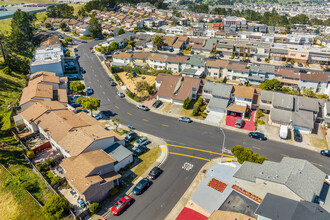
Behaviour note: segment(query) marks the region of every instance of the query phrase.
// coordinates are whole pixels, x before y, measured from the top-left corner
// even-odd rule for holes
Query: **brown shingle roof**
[[[229,61],[223,60],[207,60],[206,62],[206,66],[208,67],[212,67],[221,68],[219,67],[227,68],[229,63]]]
[[[245,72],[249,72],[249,69],[246,68],[246,65],[242,64],[235,63],[231,63],[228,65],[228,69],[231,69],[236,71]]]
[[[28,102],[37,97],[42,98],[52,99],[53,97],[53,87],[52,85],[42,84],[33,84],[24,88],[21,98],[20,103],[20,105],[22,105]]]
[[[146,59],[152,56],[152,53],[146,52],[138,52],[133,54],[133,60],[134,58],[137,59]]]
[[[46,111],[59,110],[63,110],[67,109],[65,106],[60,103],[56,101],[41,101],[32,105],[27,109],[20,113],[23,117],[25,119],[30,122],[34,121],[36,119],[46,112]]]
[[[56,76],[56,73],[52,72],[48,72],[41,71],[39,72],[33,73],[30,79],[29,84],[32,84],[42,82],[46,82],[59,84],[60,82],[60,77]]]
[[[168,56],[167,61],[167,62],[178,63],[185,63],[187,61],[188,57],[186,56],[181,56],[177,55],[179,56]]]
[[[200,86],[201,79],[197,78],[189,77],[186,76],[182,78],[182,83],[177,93],[175,94],[173,94],[172,98],[178,100],[184,101],[188,96],[189,98],[190,93],[191,93],[193,88],[195,88],[197,91],[199,88],[199,84]]]
[[[102,175],[89,175],[95,168],[116,162],[112,157],[102,150],[97,150],[95,151],[88,152],[75,157],[66,158],[61,164],[65,171],[65,175],[68,181],[70,181],[82,195],[92,184],[100,182],[104,180],[107,181],[111,181],[120,177],[120,175],[113,171]]]
[[[318,72],[313,72],[309,73],[300,73],[300,79],[308,81],[316,81],[316,82],[320,81],[327,82],[328,80],[328,75],[324,73]]]
[[[164,36],[164,44],[170,46],[172,46],[176,40],[178,38],[175,36]]]
[[[168,58],[168,55],[159,53],[153,53],[149,59],[151,59],[157,61],[166,62]]]
[[[246,112],[247,106],[244,106],[238,105],[234,103],[230,105],[226,108],[226,109],[230,111],[232,111],[244,113]]]
[[[133,55],[132,54],[124,52],[122,52],[118,54],[115,54],[114,53],[113,58],[129,58]]]
[[[252,99],[254,98],[255,89],[251,87],[244,86],[240,86],[234,85],[234,93],[236,97],[240,97]]]
[[[281,68],[277,70],[277,72],[276,70],[274,74],[277,75],[281,75],[282,77],[293,78],[298,79],[300,78],[298,73],[295,73],[295,71],[291,69],[283,69]]]
[[[163,74],[159,74],[156,79],[157,83],[159,81],[161,81],[161,85],[158,91],[158,96],[168,97],[172,97],[173,94],[176,86],[179,81],[181,78],[180,76]]]
[[[191,43],[198,44],[202,44],[202,46],[205,42],[205,39],[199,38],[189,38],[189,42]]]

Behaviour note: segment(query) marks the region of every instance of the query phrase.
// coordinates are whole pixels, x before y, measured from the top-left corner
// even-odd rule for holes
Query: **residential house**
[[[149,66],[157,70],[162,70],[167,68],[167,63],[168,55],[161,53],[153,53],[149,58]]]
[[[42,71],[48,71],[50,70],[60,77],[64,75],[64,53],[61,44],[52,44],[54,45],[40,46],[36,48],[34,56],[31,60],[30,65],[30,69],[32,74]]]
[[[237,63],[229,63],[228,66],[227,74],[226,75],[227,79],[232,80],[238,81],[242,83],[244,83],[248,81],[249,73],[250,71],[247,67],[246,69],[246,65]]]
[[[82,23],[77,23],[76,26],[75,30],[77,34],[79,34],[81,36],[90,36],[91,33],[89,29],[90,25],[88,23],[84,23],[80,22]]]
[[[124,168],[128,165],[132,163],[133,163],[133,155],[132,151],[128,150],[127,148],[122,145],[118,143],[116,143],[112,145],[104,150],[104,151],[117,161],[115,162],[114,166],[114,170],[117,172]]]
[[[278,44],[272,44],[272,45],[270,49],[269,58],[270,60],[281,61],[285,61],[287,60],[288,48],[285,46]]]
[[[250,66],[250,74],[248,78],[249,83],[256,85],[258,85],[266,80],[268,80],[273,79],[275,70],[275,66],[271,65],[267,65],[263,64],[259,65],[255,64]]]
[[[309,58],[309,52],[305,50],[306,51],[293,50],[289,50],[288,52],[287,59],[288,61],[293,60],[296,62],[302,63],[305,64],[308,62]]]
[[[173,56],[168,56],[167,61],[166,59],[167,65],[167,69],[173,71],[175,73],[180,72],[185,68],[185,64],[188,58],[188,56],[182,56],[177,55]]]
[[[258,219],[277,219],[294,220],[298,219],[302,220],[321,219],[323,220],[330,219],[330,213],[325,210],[321,205],[308,201],[299,201],[287,198],[273,194],[267,193],[262,202],[258,207],[255,213],[258,217]]]
[[[119,184],[118,179],[122,176],[114,170],[114,164],[117,161],[102,150],[96,150],[89,152],[85,153],[65,159],[60,165],[64,170],[64,174],[69,184],[78,194],[80,198],[91,203],[95,202],[99,202],[103,200],[109,196],[109,191],[117,185]]]
[[[309,162],[305,160],[288,157],[283,157],[280,162],[264,161],[263,164],[254,163],[245,161],[241,167],[237,171],[234,175],[235,181],[235,185],[252,194],[264,199],[268,192],[291,200],[300,201],[302,200],[310,202],[314,202],[320,195],[324,185],[324,181],[326,177],[326,174]]]
[[[170,102],[176,104],[182,105],[187,97],[191,100],[196,100],[199,93],[200,93],[203,86],[203,80],[198,78],[187,77],[183,77],[175,75],[159,74],[156,79],[157,99]]]
[[[299,80],[300,78],[299,73],[295,72],[295,71],[296,70],[292,69],[279,68],[278,70],[274,72],[274,78],[278,80],[282,83],[283,86],[297,88],[299,84]]]
[[[136,52],[134,53],[133,53],[132,57],[132,61],[134,64],[135,65],[140,66],[144,66],[148,64],[148,60],[152,55],[152,53],[148,52]]]
[[[168,49],[166,50],[173,49],[173,46],[175,42],[176,42],[178,38],[175,36],[164,36],[164,43],[163,48]]]
[[[76,156],[83,153],[100,149],[104,149],[115,143],[125,144],[123,138],[112,131],[107,131],[104,125],[95,119],[83,112],[76,114],[66,108],[58,102],[54,101],[41,101],[36,103],[35,103],[21,113],[19,114],[23,117],[24,122],[31,133],[40,132],[45,138],[49,140],[53,149],[60,153],[65,157]]]
[[[189,69],[193,69],[200,70],[204,72],[205,72],[205,64],[204,62],[205,56],[201,55],[194,55],[190,57],[191,58],[186,61],[186,68]]]
[[[258,98],[256,93],[256,89],[252,87],[250,87],[234,85],[234,90],[232,94],[232,98],[234,98],[235,104],[243,106],[248,106],[248,108],[252,109],[256,109],[256,108],[258,105],[257,100]]]
[[[20,101],[20,106],[23,111],[30,107],[33,103],[40,101],[58,101],[62,104],[66,106],[68,102],[67,93],[67,78],[65,77],[59,78],[55,73],[51,72],[37,72],[31,76],[28,84],[23,90]]]
[[[330,103],[328,100],[326,103],[325,101],[324,110],[324,121],[329,127],[330,123]]]
[[[328,47],[324,48],[308,48],[309,56],[308,64],[309,63],[330,63],[330,46],[327,48]]]
[[[328,83],[329,82],[328,78],[328,74],[320,72],[309,72],[307,73],[299,73],[300,78],[299,81],[298,86],[301,91],[302,91],[305,89],[310,89],[314,92],[316,93],[320,93],[329,95],[329,93],[327,91],[329,86]]]
[[[131,53],[121,52],[118,54],[114,54],[113,57],[113,62],[110,64],[114,66],[119,66],[126,65],[130,64],[132,55]]]
[[[271,108],[270,113],[270,124],[279,126],[282,125],[290,125],[290,124],[292,120],[292,112],[294,111],[295,101],[294,97],[295,96],[286,94],[273,92],[273,96],[272,103],[273,108]]]
[[[216,59],[218,60],[207,60],[205,64],[206,68],[206,75],[208,76],[220,78],[224,78],[226,76],[229,63],[229,61],[224,60],[220,60]]]
[[[217,45],[217,51],[220,51],[220,55],[232,56],[231,55],[233,54],[234,50],[234,41],[231,39],[220,39]]]
[[[273,106],[272,107],[273,96],[274,92],[265,90],[262,90],[261,93],[260,97],[260,101],[259,110],[260,110],[266,113],[269,113],[271,109]]]
[[[205,44],[203,45],[202,50],[203,52],[210,53],[214,50],[215,50],[216,47],[218,42],[218,39],[214,38],[209,38],[211,39],[207,39]]]

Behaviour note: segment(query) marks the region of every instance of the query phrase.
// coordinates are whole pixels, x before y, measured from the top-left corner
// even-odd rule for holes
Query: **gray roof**
[[[185,69],[181,72],[184,74],[189,75],[193,75],[199,70],[195,69]]]
[[[326,114],[330,114],[330,102],[328,102],[330,101],[326,102],[326,112],[327,110]]]
[[[284,220],[323,220],[330,219],[330,214],[325,210],[321,207],[318,204],[306,201],[299,201],[293,200],[283,197],[268,193],[263,200],[255,212],[256,215],[265,217],[269,219]]]
[[[205,44],[202,48],[204,50],[211,51],[213,47],[214,45],[215,47],[215,43],[216,44],[218,40],[216,39],[207,39],[206,43]]]
[[[104,150],[104,151],[110,155],[113,158],[117,161],[120,162],[126,158],[132,155],[132,152],[123,146],[117,143],[116,143]]]
[[[294,99],[293,95],[291,95],[280,93],[274,93],[272,103],[274,107],[285,108],[285,109],[289,109],[293,110],[294,104]]]
[[[251,72],[260,73],[274,73],[275,71],[275,66],[271,65],[252,65],[250,66],[250,70]]]
[[[209,103],[208,106],[210,108],[223,110],[227,108],[229,100],[225,99],[217,98],[212,98]]]
[[[284,124],[289,124],[292,117],[292,111],[284,110],[280,109],[272,108],[270,112],[270,116],[272,121],[278,122],[282,122]]]
[[[205,90],[210,91],[213,96],[215,96],[224,97],[229,99],[232,91],[233,86],[231,85],[226,84],[222,83],[218,83],[207,81],[204,85],[203,90]]]
[[[298,96],[298,106],[299,110],[306,110],[315,112],[315,113],[319,111],[319,100],[314,98],[310,98],[301,96]],[[296,99],[297,101],[297,98]]]
[[[194,56],[190,57],[191,58],[187,60],[186,63],[191,65],[198,66],[205,66],[204,60],[205,56],[201,55],[192,55]]]
[[[261,93],[260,99],[263,101],[272,102],[273,98],[273,96],[274,92],[265,90],[262,90]]]
[[[286,157],[283,157],[280,163],[270,161],[266,161],[262,164],[254,164],[250,162],[244,162],[242,166],[234,175],[235,178],[243,179],[252,182],[256,182],[256,178],[273,182],[284,185],[304,200],[308,201],[312,201],[315,195],[319,195],[322,189],[324,180],[326,176],[324,172],[317,168],[309,162],[305,160]]]
[[[260,104],[259,107],[259,109],[264,110],[270,110],[271,108],[271,106],[270,105],[266,105]]]
[[[292,121],[294,126],[297,126],[312,129],[314,128],[314,116],[313,112],[309,111],[299,110],[300,111],[293,112],[292,115]]]
[[[258,81],[263,82],[265,81],[265,76],[263,75],[251,74],[253,75],[248,76],[248,80],[254,81]]]

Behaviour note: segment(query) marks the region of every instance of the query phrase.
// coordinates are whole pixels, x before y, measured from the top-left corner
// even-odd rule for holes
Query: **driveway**
[[[205,120],[206,121],[207,121],[215,123],[220,123],[222,119],[225,115],[224,113],[214,112],[215,111],[210,111],[207,116]]]
[[[256,110],[251,112],[250,120],[244,120],[244,123],[241,129],[247,130],[250,131],[255,131],[255,123],[254,118]],[[226,125],[228,126],[235,127],[235,124],[238,118],[242,118],[238,116],[227,115],[226,118]]]

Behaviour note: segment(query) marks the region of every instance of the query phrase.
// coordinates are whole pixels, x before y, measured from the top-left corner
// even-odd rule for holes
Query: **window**
[[[301,55],[301,57],[306,57],[306,55]]]
[[[291,54],[291,56],[296,56],[296,54]]]

